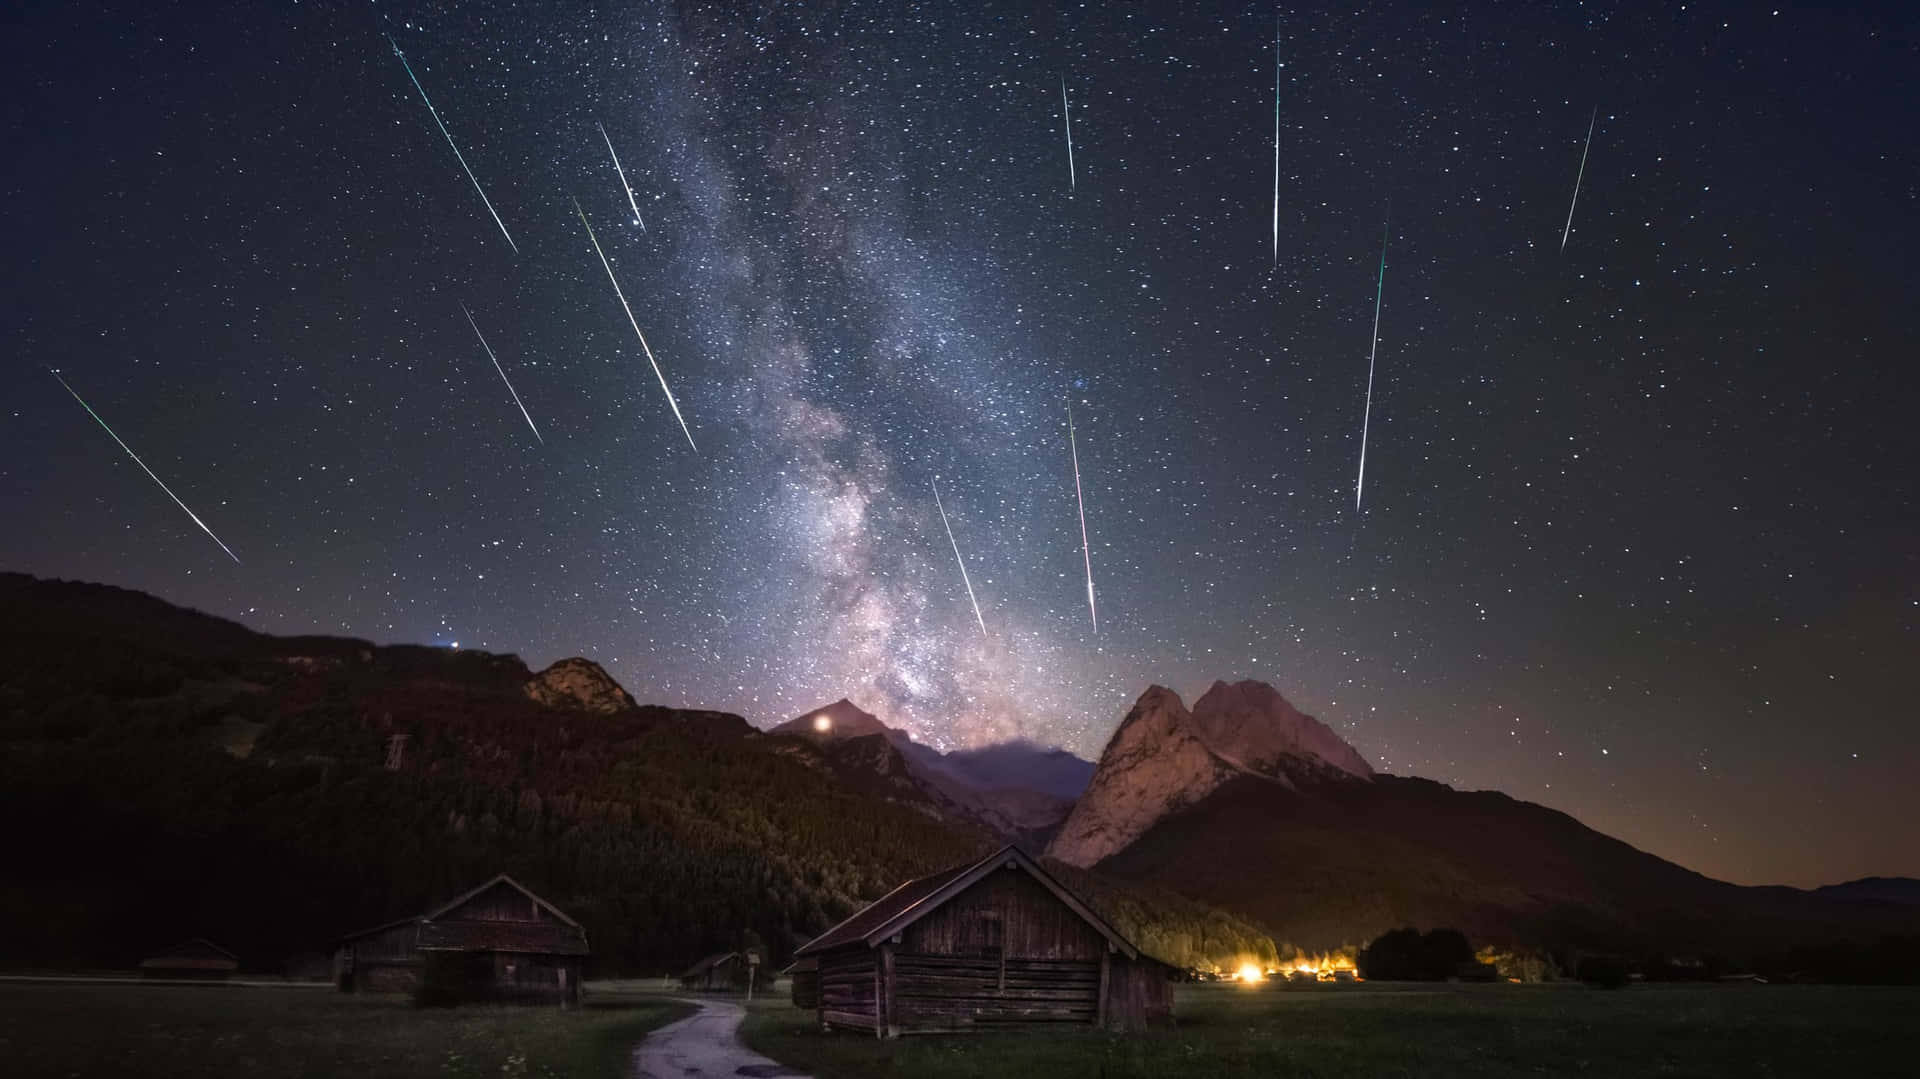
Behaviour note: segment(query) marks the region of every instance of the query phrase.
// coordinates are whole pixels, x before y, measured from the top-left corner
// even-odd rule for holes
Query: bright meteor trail
[[[462,302],[461,307],[480,342],[512,396],[514,401],[539,442],[544,444],[544,440],[541,436],[490,346],[486,341],[471,313]]]
[[[1062,75],[1061,82],[1063,109],[1063,118],[1065,122],[1066,146],[1070,172],[1070,191],[1077,190],[1077,175],[1075,169],[1071,133],[1071,123],[1066,84]]]
[[[640,226],[644,233],[646,228],[637,205],[633,191],[625,176],[621,165],[603,125],[597,124],[606,144],[634,214],[636,224]]]
[[[506,229],[503,222],[493,207],[451,136],[423,87],[413,72],[403,52],[389,35],[388,39],[395,53],[400,59],[435,121],[479,195],[512,249],[517,254],[517,246]]]
[[[987,629],[976,598],[972,589],[968,575],[949,521],[938,493],[937,480],[933,484],[933,491],[942,520],[954,550],[965,587],[983,635],[987,635]]]
[[[1077,446],[1070,401],[1067,408],[1069,423],[1070,449],[1072,457],[1077,502],[1083,542],[1083,559],[1085,564],[1087,595],[1093,631],[1097,635],[1097,612],[1090,560],[1090,548],[1085,518],[1080,472],[1077,460]]]
[[[574,199],[576,211],[587,231],[591,242],[641,343],[673,413],[682,428],[690,447],[698,452],[686,423],[660,368],[614,275],[610,265],[577,200]]]
[[[1274,171],[1272,227],[1273,235],[1273,261],[1277,268],[1279,224],[1280,145],[1280,69],[1278,28],[1276,28],[1274,119]]]
[[[1591,141],[1597,117],[1597,105],[1593,111],[1576,180],[1576,184],[1570,204],[1569,212],[1564,230],[1561,250],[1563,253],[1570,233],[1571,224],[1584,174],[1584,169],[1591,146]]]
[[[1356,485],[1356,512],[1360,509],[1363,490],[1366,455],[1370,422],[1371,397],[1373,390],[1378,341],[1378,333],[1384,284],[1384,272],[1388,239],[1390,232],[1390,204],[1387,224],[1383,225],[1383,239],[1376,293],[1376,306],[1369,360],[1369,374],[1363,418],[1363,434]]]
[[[114,440],[194,522],[204,532],[238,565],[241,561],[212,531],[131,449],[56,371],[49,371],[87,412]]]

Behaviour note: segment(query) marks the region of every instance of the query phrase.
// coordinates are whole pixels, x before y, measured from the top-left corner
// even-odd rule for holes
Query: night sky
[[[1811,6],[1527,5],[1443,11],[1418,3],[1278,11],[1269,5],[910,5],[886,2],[758,9],[390,4],[9,6],[4,20],[4,338],[10,365],[0,416],[0,568],[135,587],[276,633],[323,632],[600,661],[643,702],[733,710],[764,726],[844,695],[942,748],[1023,735],[1092,757],[1149,682],[1195,697],[1215,678],[1261,678],[1331,724],[1379,767],[1543,802],[1651,851],[1727,880],[1805,884],[1920,871],[1920,745],[1909,675],[1920,653],[1916,320],[1920,17],[1909,3],[1836,15]],[[231,560],[62,389],[53,367],[240,560]],[[683,434],[572,201],[578,199],[688,424]],[[1091,628],[1067,430],[1071,401],[1100,627]],[[1354,509],[1376,298],[1380,315],[1362,509]],[[497,225],[385,35],[398,45],[500,220]],[[596,124],[620,156],[642,228]]]

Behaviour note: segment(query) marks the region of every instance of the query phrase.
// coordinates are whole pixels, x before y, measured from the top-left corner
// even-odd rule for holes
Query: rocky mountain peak
[[[1363,757],[1322,722],[1297,710],[1269,684],[1248,680],[1229,684],[1217,680],[1192,708],[1192,721],[1199,736],[1214,752],[1246,770],[1267,776],[1282,776],[1301,758],[1326,765],[1357,778],[1371,778],[1373,770]]]
[[[844,697],[826,706],[808,711],[802,715],[773,727],[769,733],[799,735],[819,741],[835,741],[877,734],[892,737],[901,733],[887,726],[875,716]]]
[[[1142,694],[1112,736],[1083,795],[1075,804],[1047,849],[1048,855],[1077,866],[1091,866],[1128,845],[1161,818],[1201,798],[1238,773],[1236,769],[1213,752],[1195,733],[1193,718],[1177,693],[1155,684]]]
[[[1156,684],[1143,693],[1112,736],[1087,787],[1048,848],[1048,854],[1073,865],[1091,866],[1127,847],[1160,820],[1203,799],[1231,779],[1250,774],[1290,787],[1298,777],[1337,775],[1369,780],[1374,772],[1364,759],[1322,723],[1297,711],[1270,686],[1253,680],[1234,683],[1216,682],[1190,712],[1178,694]]]
[[[522,690],[531,699],[548,707],[578,710],[598,714],[615,714],[636,708],[635,700],[596,663],[580,657],[559,660],[527,681]]]

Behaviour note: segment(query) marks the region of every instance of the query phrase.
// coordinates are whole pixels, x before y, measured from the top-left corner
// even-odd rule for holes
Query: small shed
[[[796,960],[781,973],[790,979],[791,1000],[794,1006],[806,1010],[818,1010],[820,1003],[819,961],[817,957],[810,956]]]
[[[974,863],[909,881],[796,950],[796,960],[817,962],[817,1013],[824,1026],[871,1031],[878,1036],[1052,1023],[1137,1029],[1170,1020],[1172,968],[1144,955],[1019,848],[1008,846]]]
[[[741,952],[723,952],[702,958],[679,976],[683,990],[698,992],[729,992],[744,988],[746,984],[746,969]]]
[[[342,991],[413,992],[422,1002],[578,1003],[582,959],[589,953],[584,930],[570,917],[504,873],[425,914],[391,922],[342,937],[335,946],[336,983]]]
[[[142,978],[157,979],[226,980],[239,968],[235,954],[203,938],[194,938],[160,950],[144,958],[139,965]]]

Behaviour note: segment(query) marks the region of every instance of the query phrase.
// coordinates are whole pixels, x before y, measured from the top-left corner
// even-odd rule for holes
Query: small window
[[[979,930],[980,953],[983,957],[998,958],[1002,956],[1004,940],[1004,924],[1001,912],[997,910],[980,911]]]

